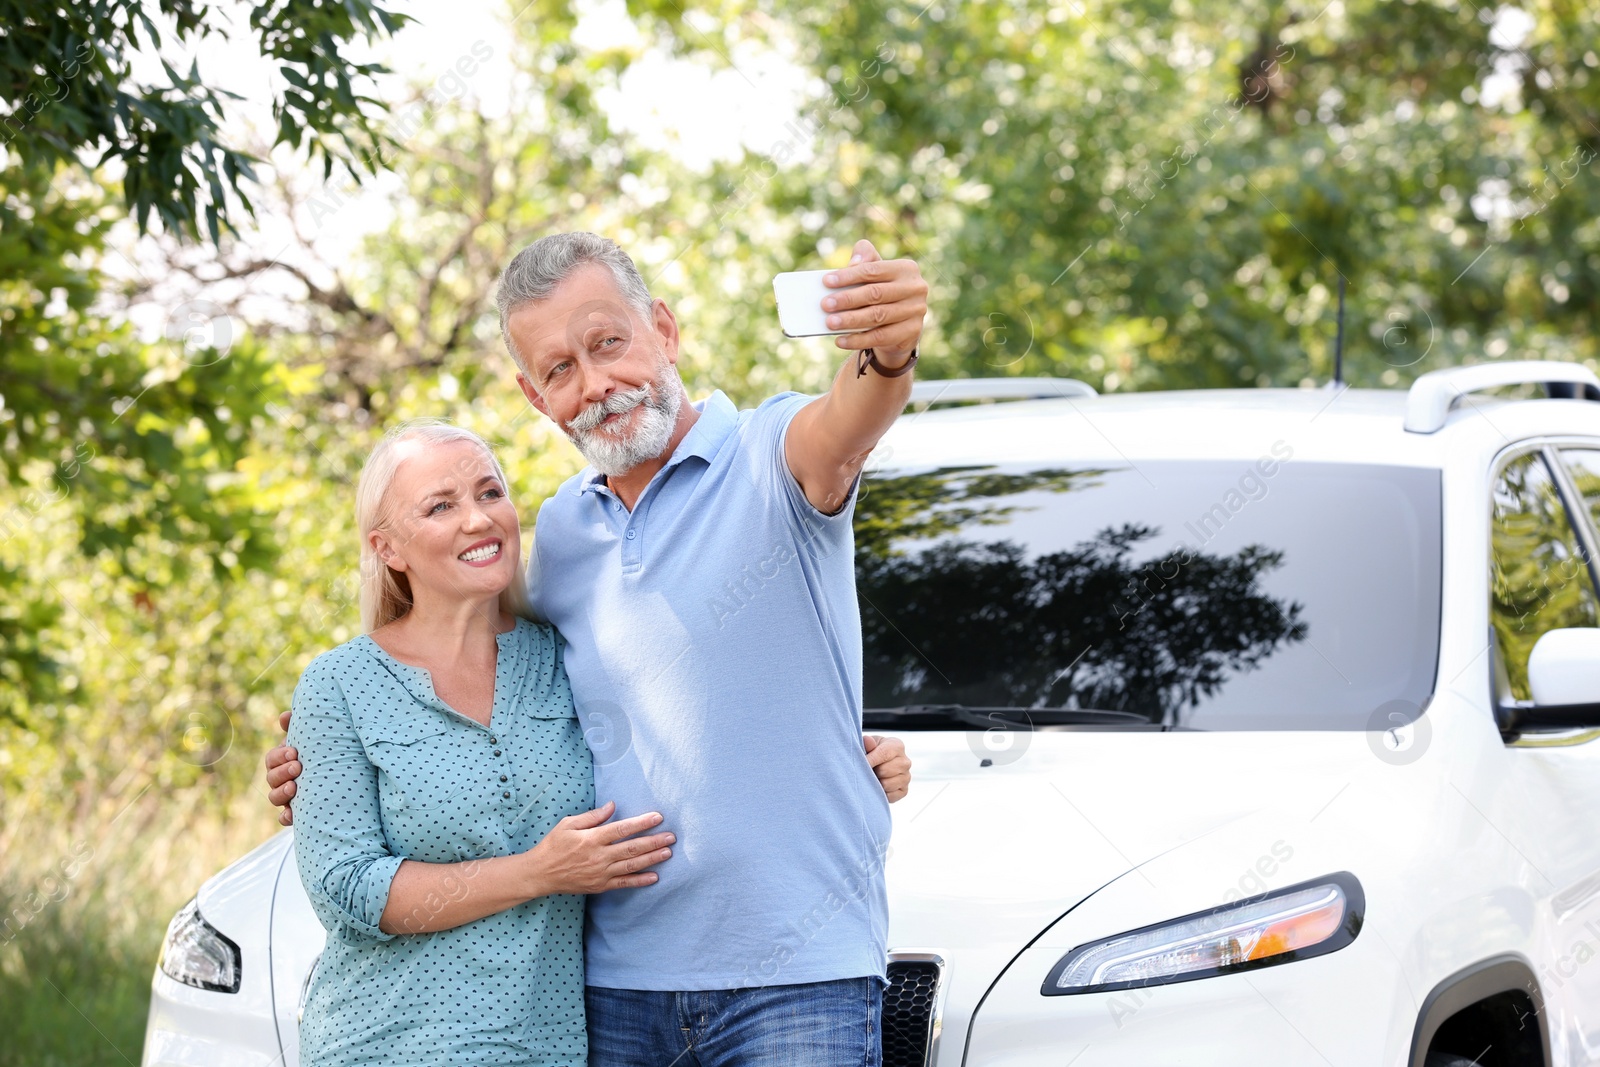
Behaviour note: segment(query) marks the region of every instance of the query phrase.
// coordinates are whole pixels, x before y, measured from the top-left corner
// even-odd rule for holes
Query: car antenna
[[[1336,337],[1334,359],[1334,372],[1332,386],[1337,389],[1344,386],[1342,362],[1345,320],[1345,302],[1346,280],[1344,275],[1339,272],[1339,288]]]

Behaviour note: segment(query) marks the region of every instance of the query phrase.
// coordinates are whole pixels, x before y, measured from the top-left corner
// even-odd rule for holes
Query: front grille
[[[935,1034],[941,966],[939,962],[930,960],[890,960],[887,971],[888,985],[884,992],[882,1013],[883,1067],[928,1067]]]

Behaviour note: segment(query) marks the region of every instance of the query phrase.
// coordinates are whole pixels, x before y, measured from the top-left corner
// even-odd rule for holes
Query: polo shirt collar
[[[709,463],[738,425],[738,413],[736,407],[721,390],[716,390],[708,398],[692,405],[701,414],[662,469],[669,470],[691,456],[698,456]],[[604,477],[591,467],[587,467],[582,474],[579,487],[580,496],[590,492],[610,492]]]

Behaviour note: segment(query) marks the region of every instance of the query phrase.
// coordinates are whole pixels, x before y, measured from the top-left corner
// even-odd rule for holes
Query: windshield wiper
[[[1025,730],[1031,727],[1066,725],[1104,725],[1165,730],[1166,726],[1137,713],[1121,710],[968,706],[963,704],[912,704],[898,707],[870,708],[864,710],[864,721],[878,720],[874,726],[932,729],[958,727],[996,728],[1012,727]]]

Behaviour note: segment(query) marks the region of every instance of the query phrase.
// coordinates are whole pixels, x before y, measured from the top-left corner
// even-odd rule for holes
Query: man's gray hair
[[[525,375],[531,372],[509,334],[508,322],[511,315],[525,305],[546,298],[579,268],[592,263],[602,265],[609,269],[624,300],[648,321],[652,316],[653,300],[632,259],[610,239],[591,233],[578,231],[554,234],[541,238],[518,253],[504,269],[497,286],[496,301],[503,338],[513,359]]]

